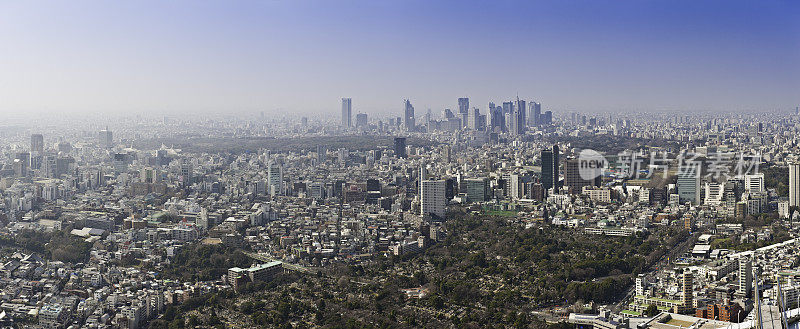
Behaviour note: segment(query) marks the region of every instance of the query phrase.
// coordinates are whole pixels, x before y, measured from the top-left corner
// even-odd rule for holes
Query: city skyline
[[[61,2],[0,2],[0,146],[0,329],[369,328],[663,329],[668,328],[739,329],[798,328],[800,317],[800,56],[800,2],[781,0],[625,0],[369,1],[365,0],[97,1]]]
[[[0,54],[0,82],[3,92],[2,113],[258,113],[330,114],[341,106],[335,102],[345,96],[358,100],[353,111],[375,114],[402,112],[401,99],[410,99],[420,111],[455,108],[457,97],[468,97],[484,112],[486,103],[521,96],[556,112],[639,111],[791,111],[800,103],[796,91],[800,89],[800,41],[800,5],[788,2],[707,1],[575,3],[506,1],[489,7],[477,2],[436,2],[371,3],[358,1],[341,3],[312,2],[162,3],[6,3],[0,13],[0,41],[14,51]]]

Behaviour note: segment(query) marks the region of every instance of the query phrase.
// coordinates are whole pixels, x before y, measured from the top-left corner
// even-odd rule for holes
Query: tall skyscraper
[[[581,178],[580,163],[578,159],[566,159],[564,169],[564,185],[570,189],[570,193],[580,194],[584,186],[600,186],[601,178],[599,175],[591,180],[587,180],[582,177]]]
[[[404,137],[395,137],[394,142],[394,149],[395,157],[400,158],[405,158],[407,157],[406,150],[406,138]]]
[[[15,157],[13,164],[15,173],[18,176],[26,176],[30,168],[31,155],[30,152],[18,152]]]
[[[467,114],[469,110],[469,98],[465,98],[467,97],[463,98],[458,98],[458,102],[459,112],[461,114]]]
[[[523,192],[524,192],[523,180],[521,176],[517,174],[511,174],[508,179],[509,189],[508,188],[511,199],[516,200],[524,198]]]
[[[411,131],[415,130],[415,123],[414,108],[410,102],[409,100],[404,100],[404,124],[407,131]]]
[[[318,164],[323,164],[325,161],[326,152],[325,148],[321,145],[317,145],[317,152],[316,150],[317,156],[317,160]]]
[[[446,212],[446,206],[447,202],[446,195],[446,180],[423,180],[421,183],[421,215],[431,214],[444,219]]]
[[[677,191],[681,202],[690,202],[695,205],[700,205],[700,174],[698,168],[689,166],[691,167],[684,168],[683,171],[678,174],[677,179]]]
[[[282,194],[282,166],[276,162],[271,162],[268,166],[267,181],[267,185],[268,193],[273,196]]]
[[[113,146],[113,135],[111,131],[106,128],[106,129],[100,131],[99,134],[98,139],[100,147],[105,148],[112,148]]]
[[[800,162],[794,162],[789,164],[789,202],[789,207],[800,207]]]
[[[526,101],[517,99],[513,107],[511,129],[511,133],[517,135],[521,135],[525,133],[527,121],[526,120],[526,112],[527,110]]]
[[[181,160],[180,167],[180,181],[183,186],[190,186],[193,182],[193,164],[190,159],[186,158]],[[123,165],[127,166],[127,160],[121,161],[117,161],[115,158],[115,162],[121,163]],[[121,169],[117,171],[122,171]],[[114,156],[116,157],[118,154]]]
[[[691,310],[694,308],[693,301],[693,276],[690,270],[687,267],[682,274],[682,280],[681,299],[683,306],[683,310]]]
[[[468,120],[468,128],[472,130],[484,130],[480,126],[480,112],[478,108],[474,108],[469,111]]]
[[[31,134],[31,148],[30,157],[31,155],[30,163],[32,169],[40,169],[42,165],[44,152],[43,134]]]
[[[336,151],[338,152],[338,157],[337,161],[340,167],[346,167],[348,162],[349,155],[349,151],[345,148],[340,148]]]
[[[342,127],[348,128],[352,126],[351,118],[353,117],[351,115],[352,111],[352,103],[351,98],[342,98]]]
[[[505,132],[506,130],[505,116],[504,116],[502,107],[496,106],[492,103],[490,103],[490,108],[489,112],[490,118],[490,131],[495,132]]]
[[[537,126],[541,124],[541,104],[536,102],[531,102],[529,105],[529,125]]]
[[[553,181],[554,173],[553,171],[554,167],[554,155],[552,150],[548,149],[543,149],[541,152],[541,183],[544,190],[546,191],[554,187],[554,179]]]
[[[738,284],[737,289],[735,295],[742,297],[749,297],[752,288],[753,276],[752,274],[753,270],[752,266],[752,262],[747,256],[743,256],[739,258],[738,279]]]
[[[43,142],[43,135],[41,134],[32,134],[31,137],[31,154],[43,154],[44,143]]]
[[[428,180],[428,174],[427,167],[424,161],[422,162],[421,163],[419,169],[419,173],[418,177],[420,185],[420,189],[421,187],[422,181]]]

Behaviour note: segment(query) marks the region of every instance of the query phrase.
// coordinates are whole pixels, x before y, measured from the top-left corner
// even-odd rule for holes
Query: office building
[[[544,189],[548,190],[554,187],[553,178],[553,154],[552,150],[546,149],[541,151],[541,183]]]
[[[406,148],[406,138],[404,137],[395,137],[394,142],[394,149],[395,157],[398,158],[405,158],[407,157]]]
[[[490,131],[495,132],[505,132],[506,128],[505,115],[504,115],[502,107],[497,106],[493,103],[489,103],[490,127]]]
[[[682,272],[681,287],[681,300],[684,311],[693,309],[693,276],[691,271],[687,268]]]
[[[559,149],[557,145],[554,145],[552,150],[546,149],[542,150],[541,155],[541,182],[544,189],[548,190],[551,188],[559,189]]]
[[[468,112],[468,128],[472,130],[484,130],[481,124],[481,117],[480,112],[478,108],[474,108]]]
[[[368,115],[364,113],[360,113],[356,115],[356,127],[367,127],[368,121]]]
[[[341,123],[342,127],[347,128],[351,127],[352,126],[351,122],[352,104],[351,98],[342,98],[342,119]]]
[[[98,144],[99,144],[101,148],[112,148],[113,146],[113,134],[110,130],[106,129],[100,131],[98,137]]]
[[[321,145],[317,145],[316,156],[317,154],[317,163],[320,164],[324,163],[326,160],[325,155],[326,157],[326,152],[325,148]]]
[[[42,155],[44,152],[43,134],[32,134],[31,137],[31,153],[32,155],[37,154]]]
[[[480,202],[487,201],[490,194],[489,185],[488,179],[482,178],[477,179],[465,179],[464,183],[468,202]]]
[[[701,178],[699,172],[699,168],[691,166],[685,168],[678,174],[677,181],[677,189],[680,200],[680,202],[690,202],[696,205],[700,205],[700,184]]]
[[[745,187],[745,191],[749,193],[759,193],[764,192],[764,175],[762,172],[757,174],[745,175],[744,177]]]
[[[249,268],[244,269],[237,267],[230,268],[228,271],[227,280],[230,285],[236,290],[237,290],[244,284],[248,282],[271,281],[277,274],[281,273],[283,269],[282,262],[278,261],[273,261],[265,264],[255,265]]]
[[[345,148],[340,148],[336,151],[338,156],[337,161],[340,167],[346,167],[348,162],[349,156],[349,151]]]
[[[521,135],[525,133],[527,123],[526,118],[526,112],[527,110],[526,101],[517,99],[515,103],[513,103],[511,117],[511,133],[515,135]]]
[[[31,134],[31,147],[30,154],[31,158],[30,161],[31,169],[40,169],[42,165],[43,159],[44,150],[43,135],[41,134]]]
[[[529,103],[529,111],[528,124],[533,126],[537,126],[540,125],[541,121],[541,104],[536,102],[533,102]]]
[[[524,198],[523,191],[524,193],[523,177],[517,174],[510,174],[508,180],[508,192],[511,199],[516,200]]]
[[[646,278],[643,274],[639,274],[636,279],[635,282],[635,295],[640,296],[644,296],[646,293],[647,286],[647,282]]]
[[[560,151],[558,145],[554,145],[553,148],[553,184],[556,189],[561,189],[562,185],[560,181]]]
[[[468,113],[469,109],[469,98],[465,98],[467,97],[463,98],[458,98],[458,104],[459,112],[457,113],[464,114]]]
[[[404,100],[404,122],[403,122],[407,131],[414,131],[415,129],[415,117],[414,108],[412,104],[411,104],[409,100]]]
[[[446,180],[423,180],[421,183],[421,214],[424,215],[431,214],[443,219],[446,212],[446,205],[447,201],[446,196]]]
[[[717,205],[721,204],[724,200],[724,189],[725,183],[706,183],[705,187],[705,191],[704,204],[711,205]]]
[[[585,186],[580,190],[581,194],[588,196],[592,200],[597,202],[606,203],[611,203],[611,189],[607,188],[590,186]],[[570,189],[570,193],[576,193],[571,190]]]
[[[581,175],[581,164],[579,160],[574,158],[565,160],[564,173],[564,185],[570,189],[570,193],[576,194],[581,192],[585,186],[600,186],[602,175],[601,169],[596,169],[597,172],[595,178],[590,180],[584,179]],[[584,169],[585,171],[589,169]]]
[[[736,296],[743,297],[749,297],[752,286],[753,277],[752,274],[753,270],[752,265],[752,260],[745,256],[741,256],[738,261],[739,262],[738,275],[738,283],[736,293],[735,291]]]
[[[282,194],[282,179],[283,181],[282,173],[282,169],[281,165],[275,162],[271,162],[268,167],[267,180],[267,185],[268,193],[273,196]]]
[[[789,163],[789,187],[789,207],[800,207],[800,162]]]

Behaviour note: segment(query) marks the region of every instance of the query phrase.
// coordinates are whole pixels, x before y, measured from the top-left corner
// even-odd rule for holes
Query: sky
[[[155,114],[242,113],[339,115],[341,97],[352,97],[353,113],[402,114],[403,99],[409,99],[418,111],[457,108],[457,97],[468,97],[484,114],[488,103],[516,98],[537,101],[553,112],[578,111],[788,111],[800,105],[800,1],[752,0],[520,1],[342,0],[310,1],[179,1],[31,1],[0,1],[0,114],[41,113],[150,113]]]

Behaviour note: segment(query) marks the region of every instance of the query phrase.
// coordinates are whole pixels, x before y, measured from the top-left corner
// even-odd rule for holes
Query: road
[[[671,249],[661,257],[659,261],[649,267],[647,272],[645,272],[646,276],[651,276],[649,275],[667,267],[670,261],[675,259],[689,250],[694,239],[690,236],[679,243],[676,247]],[[616,304],[612,306],[612,309],[617,312],[625,309],[635,295],[635,283],[627,289],[623,298]]]

